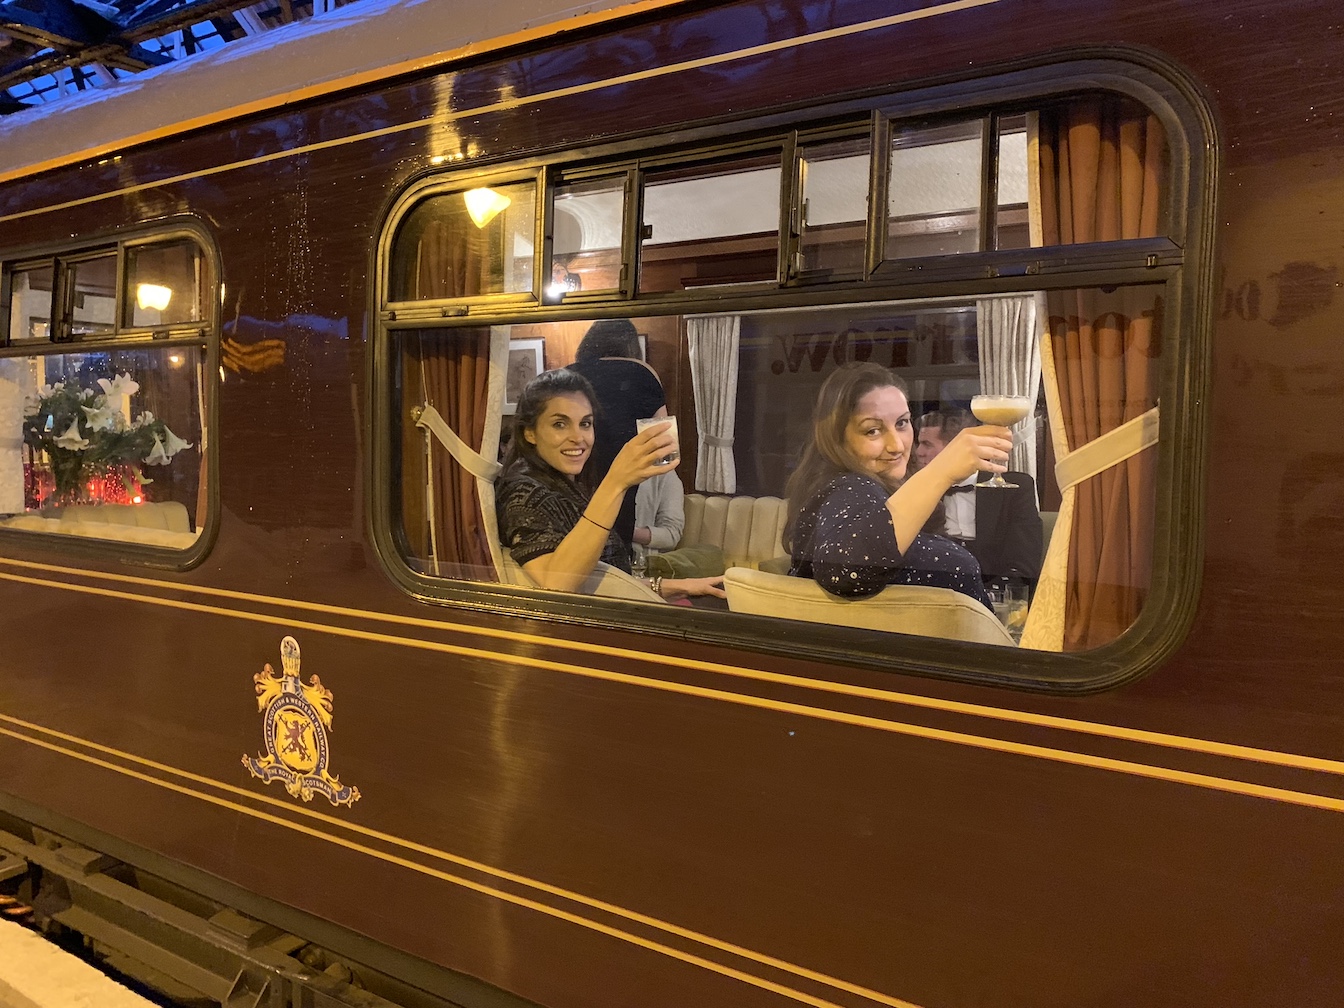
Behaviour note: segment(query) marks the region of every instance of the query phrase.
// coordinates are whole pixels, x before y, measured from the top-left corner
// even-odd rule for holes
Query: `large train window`
[[[207,257],[196,237],[177,235],[135,239],[3,265],[4,332],[0,356],[0,530],[46,533],[97,542],[180,551],[195,548],[206,516],[205,462],[208,286]]]
[[[1153,73],[1108,91],[1093,72],[1080,90],[1004,84],[1013,101],[979,110],[958,91],[941,113],[934,100],[874,101],[872,109],[739,136],[739,146],[661,148],[540,166],[542,264],[553,263],[547,295],[532,308],[480,305],[455,309],[384,302],[375,367],[381,435],[379,534],[407,585],[422,595],[525,607],[624,625],[889,666],[897,633],[903,654],[972,675],[985,666],[959,645],[994,645],[996,675],[1013,666],[1026,678],[1097,682],[1143,642],[1170,641],[1171,611],[1188,605],[1193,576],[1186,514],[1199,480],[1174,450],[1200,424],[1189,395],[1199,346],[1207,201],[1204,126],[1186,94]],[[393,210],[383,246],[386,276],[411,255],[399,236],[437,193],[469,182],[431,180],[411,188]],[[1011,427],[1010,488],[990,488],[968,462],[987,422]],[[650,441],[637,474],[634,420],[674,417],[677,449]],[[462,270],[451,258],[428,261],[419,247],[419,268],[430,276]]]

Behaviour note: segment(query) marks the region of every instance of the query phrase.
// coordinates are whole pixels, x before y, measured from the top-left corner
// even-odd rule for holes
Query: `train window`
[[[75,260],[63,263],[63,307],[59,321],[60,331],[58,338],[82,338],[108,336],[116,331],[117,254],[113,252]]]
[[[203,252],[194,241],[184,240],[134,246],[127,250],[126,287],[123,303],[123,326],[127,328],[151,328],[200,321],[202,317],[201,284]]]
[[[21,263],[4,270],[5,289],[10,301],[8,347],[0,353],[0,529],[182,551],[195,547],[207,514],[204,453],[208,345],[202,323],[208,310],[205,251],[193,237],[152,240],[131,239],[103,249],[56,256],[39,264]]]
[[[423,201],[405,218],[394,241],[395,253],[390,276],[390,296],[393,301],[457,299],[506,294],[528,294],[534,290],[534,251],[537,216],[536,181],[528,181],[490,186],[475,185],[433,195]]]
[[[868,556],[884,557],[881,539],[892,532],[882,504],[890,488],[846,506],[871,506],[872,514],[845,513],[846,537],[859,537],[863,560],[823,561],[816,512],[827,521],[827,483],[839,474],[835,464],[823,464],[809,482],[805,469],[809,444],[845,427],[850,416],[814,417],[836,382],[888,374],[909,420],[897,432],[906,442],[890,450],[902,475],[930,459],[972,419],[978,394],[1009,389],[1023,394],[1022,419],[1014,424],[1013,489],[972,491],[982,508],[966,510],[953,498],[931,516],[930,527],[957,544],[942,555],[932,538],[905,557],[910,584],[953,589],[1014,621],[1001,636],[997,624],[946,630],[1008,645],[1027,633],[1027,644],[1077,650],[1113,639],[1136,619],[1150,580],[1155,477],[1151,458],[1130,458],[1082,488],[1049,585],[1041,587],[1048,524],[1052,528],[1061,488],[1045,463],[1047,443],[1084,443],[1154,410],[1163,347],[1164,287],[1147,285],[1109,289],[1084,288],[925,303],[892,301],[828,307],[634,318],[629,326],[632,356],[648,354],[668,402],[694,403],[694,410],[677,409],[681,462],[657,484],[670,512],[682,516],[652,551],[636,551],[648,569],[716,574],[731,566],[728,608],[791,619],[910,631],[899,605],[848,605],[874,593]],[[426,404],[485,449],[486,462],[517,458],[551,476],[545,453],[510,450],[510,438],[533,437],[516,412],[530,376],[575,365],[588,334],[610,324],[561,321],[406,332],[399,343],[400,537],[413,568],[437,576],[528,583],[508,554],[520,520],[441,443],[416,429]],[[1060,590],[1087,595],[1087,605],[1070,609],[1071,624],[1047,622],[1066,613]],[[1028,627],[1026,602],[1039,596],[1038,626]],[[638,383],[646,364],[631,360],[619,362]],[[625,404],[599,401],[595,410],[615,411]],[[677,367],[684,352],[690,395]],[[841,569],[851,585],[824,580]],[[859,453],[855,472],[873,468]],[[810,512],[794,494],[818,503]],[[628,554],[612,564],[628,570]],[[978,569],[967,578],[959,564]]]
[[[801,197],[798,212],[798,254],[793,266],[794,275],[822,276],[826,278],[862,275],[865,263],[869,179],[871,158],[869,138],[865,137],[802,145],[798,151],[798,174]]]
[[[639,286],[640,293],[667,292],[708,285],[776,280],[778,266],[781,170],[779,152],[762,155],[749,155],[722,162],[648,171],[644,177]]]
[[[54,263],[47,262],[39,265],[16,268],[11,273],[8,293],[10,300],[8,339],[10,343],[31,342],[47,342],[51,340],[52,303],[54,284]]]
[[[907,122],[879,103],[861,124],[851,114],[740,140],[739,153],[614,150],[606,166],[588,150],[571,179],[564,164],[542,169],[558,180],[538,233],[553,234],[553,277],[577,275],[557,297],[528,308],[503,305],[457,320],[383,312],[380,415],[389,478],[379,514],[416,590],[452,596],[463,581],[545,589],[557,611],[605,614],[610,621],[722,639],[850,653],[882,665],[892,633],[1012,647],[1014,652],[1088,652],[1126,637],[1167,581],[1153,564],[1171,495],[1159,481],[1158,402],[1181,402],[1188,304],[1181,297],[1191,199],[1185,138],[1132,97],[1086,92],[940,118],[926,109]],[[589,535],[590,571],[556,573],[550,566],[602,475],[606,424],[658,416],[673,415],[680,462],[631,489],[634,517],[602,511],[611,536]],[[922,525],[898,536],[884,501],[908,476],[950,468],[939,456],[965,427],[991,422],[1012,427],[1009,489],[982,487],[987,473],[955,481]],[[586,391],[560,368],[589,378],[593,424],[566,407],[543,425],[537,402]],[[411,190],[388,230],[400,236],[424,199]],[[635,309],[619,273],[635,267],[644,305]],[[629,204],[627,177],[640,181],[638,214]],[[726,599],[694,579],[722,576]],[[404,250],[393,246],[387,268],[395,279]]]
[[[1029,179],[1031,175],[1028,131],[1029,117],[1024,115],[997,117],[997,169],[994,180],[997,199],[994,248],[1002,250],[1025,248],[1032,244],[1028,201]]]
[[[581,291],[596,292],[618,292],[624,287],[623,241],[628,185],[627,176],[622,176],[557,184],[554,190],[552,268],[545,292],[546,303],[559,303],[564,297]]]
[[[894,259],[910,258],[976,251],[980,249],[980,213],[985,121],[977,120],[930,128],[914,126],[894,128],[889,153],[889,177],[887,199],[886,257]]]

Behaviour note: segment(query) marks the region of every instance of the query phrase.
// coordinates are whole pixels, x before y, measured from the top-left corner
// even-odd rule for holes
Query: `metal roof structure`
[[[152,67],[162,66],[340,7],[354,0],[172,0],[0,0],[0,115],[24,110],[108,85]]]

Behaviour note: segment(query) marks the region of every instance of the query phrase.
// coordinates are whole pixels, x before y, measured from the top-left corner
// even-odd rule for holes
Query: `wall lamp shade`
[[[464,198],[469,216],[477,228],[483,228],[502,211],[510,205],[511,199],[489,188],[477,188],[464,192]]]
[[[172,290],[168,287],[154,284],[142,283],[137,285],[136,292],[137,305],[142,309],[151,309],[159,311],[166,309],[172,297]]]

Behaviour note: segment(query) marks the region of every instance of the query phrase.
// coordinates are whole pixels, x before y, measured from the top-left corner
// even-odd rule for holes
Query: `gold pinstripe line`
[[[1,713],[0,720],[114,757],[294,813],[298,813],[323,823],[464,867],[624,918],[747,959],[898,1008],[907,1008],[909,1003],[731,943],[623,907],[426,845],[351,822],[257,792],[190,772]],[[27,736],[0,728],[0,734],[27,741]],[[318,831],[314,835],[340,840],[332,835]],[[194,789],[184,788],[183,793],[199,795]]]
[[[127,195],[153,188],[189,181],[277,160],[311,153],[341,145],[379,138],[418,128],[444,124],[466,117],[492,114],[636,82],[718,65],[807,45],[999,3],[1005,0],[952,0],[931,7],[736,50],[721,54],[647,69],[453,112],[446,112],[410,122],[310,144],[154,181],[137,184],[60,203],[0,216],[0,223],[89,204],[120,195]]]
[[[1223,757],[1339,775],[1344,774],[1344,761],[1321,758],[1077,719],[873,688],[660,654],[650,654],[614,646],[564,640],[485,627],[324,604],[211,587],[182,584],[127,575],[84,570],[0,557],[1,565],[234,600],[425,629],[452,632],[654,664],[903,705],[1065,731]],[[64,582],[32,579],[30,583],[56,588],[71,588]],[[126,593],[112,593],[114,597],[144,601],[144,596]],[[13,579],[11,575],[0,573],[0,579]]]
[[[705,687],[520,655],[508,655],[507,660],[512,664],[647,688],[858,727],[1052,761],[1289,803],[1335,812],[1344,811],[1344,799],[1072,751],[952,731]],[[499,662],[500,655],[493,651],[221,608],[197,603],[146,596],[130,596],[115,590],[91,586],[63,585],[1,572],[0,579],[100,596],[139,601],[148,604],[360,640],[397,645],[424,651]]]
[[[380,860],[590,929],[818,1008],[842,1008],[836,1004],[748,973],[555,907],[329,834],[297,822],[205,793],[45,741],[0,727],[0,734],[62,754],[105,769],[323,840]],[[909,1002],[897,999],[819,974],[811,977],[895,1008],[919,1008]],[[795,966],[791,972],[800,973]]]

